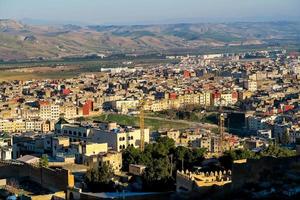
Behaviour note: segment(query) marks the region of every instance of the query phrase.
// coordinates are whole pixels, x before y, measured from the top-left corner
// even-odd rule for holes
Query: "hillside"
[[[24,24],[11,20],[0,20],[0,60],[12,60],[33,58],[37,58],[41,57],[47,59],[59,58],[73,56],[80,56],[89,54],[132,53],[174,52],[178,52],[188,50],[195,50],[199,48],[208,48],[233,46],[262,45],[270,46],[296,44],[300,44],[300,22],[239,23],[209,24],[184,24],[162,25],[113,26],[91,26],[81,27],[76,25],[54,26],[32,26]]]

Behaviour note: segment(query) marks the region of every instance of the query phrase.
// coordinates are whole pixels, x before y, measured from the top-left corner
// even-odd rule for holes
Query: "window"
[[[73,134],[75,137],[77,135],[76,131],[74,131]]]
[[[72,131],[69,131],[69,135],[72,135]]]
[[[83,137],[87,137],[86,133],[83,133]]]
[[[78,132],[79,137],[83,136],[82,135],[82,133],[80,132]]]

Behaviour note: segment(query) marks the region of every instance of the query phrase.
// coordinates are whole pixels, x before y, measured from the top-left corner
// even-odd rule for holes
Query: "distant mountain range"
[[[139,54],[143,53],[170,52],[178,52],[188,50],[195,50],[199,48],[210,48],[219,47],[257,45],[279,45],[300,44],[300,22],[263,22],[219,23],[185,24],[153,25],[119,26],[89,26],[67,25],[50,26],[42,25],[28,25],[12,20],[0,20],[0,60],[12,60],[38,58],[53,59],[58,58],[78,56],[93,54],[132,53]]]

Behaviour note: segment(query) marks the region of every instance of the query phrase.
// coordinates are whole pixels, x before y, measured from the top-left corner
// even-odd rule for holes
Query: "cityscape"
[[[134,0],[105,2],[101,0],[88,3],[82,0],[70,1],[45,0],[44,4],[33,0],[27,2],[0,0],[0,199],[65,200],[78,200],[127,199],[138,200],[155,199],[162,200],[193,199],[216,200],[221,199],[240,200],[257,199],[288,200],[299,199],[300,194],[300,14],[296,12],[300,5],[297,0],[277,1],[266,0],[265,4],[257,0],[250,3],[229,0],[232,6],[221,0],[212,0],[212,2],[187,0],[187,4],[180,0],[161,2],[141,2]],[[217,5],[221,8],[218,14],[212,14]],[[47,9],[56,9],[56,14]]]

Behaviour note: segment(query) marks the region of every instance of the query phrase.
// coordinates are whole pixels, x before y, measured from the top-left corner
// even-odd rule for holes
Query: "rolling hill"
[[[53,26],[36,26],[23,24],[17,21],[11,20],[0,20],[0,60],[13,60],[38,58],[51,59],[67,57],[80,56],[91,54],[134,53],[138,54],[142,53],[171,52],[178,52],[188,50],[195,50],[199,48],[209,48],[235,46],[235,47],[253,45],[267,45],[265,46],[300,44],[300,22],[276,22],[254,23],[225,23],[213,24],[209,23],[189,24],[151,25],[119,26],[85,26],[83,27],[75,25]]]

